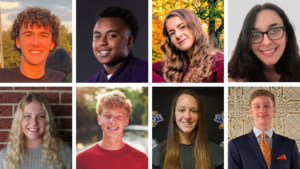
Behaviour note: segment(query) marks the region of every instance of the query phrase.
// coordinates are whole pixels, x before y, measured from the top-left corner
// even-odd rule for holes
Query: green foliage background
[[[77,87],[76,96],[76,104],[77,128],[87,128],[90,126],[94,126],[97,122],[96,105],[99,95],[110,91],[117,90],[122,91],[132,103],[132,112],[129,117],[129,125],[148,125],[148,88],[144,87],[139,89],[134,89],[130,87],[118,87],[114,88],[106,87]]]

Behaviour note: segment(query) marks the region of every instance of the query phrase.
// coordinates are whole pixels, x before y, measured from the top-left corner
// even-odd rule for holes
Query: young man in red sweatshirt
[[[129,121],[129,114],[131,113],[131,109],[132,105],[129,99],[127,99],[123,92],[116,91],[109,92],[100,96],[96,107],[98,116],[98,122],[101,127],[103,131],[103,139],[99,142],[98,142],[93,146],[79,153],[76,157],[76,168],[79,169],[144,169],[148,169],[148,159],[147,155],[134,148],[130,146],[126,143],[122,141],[122,138],[124,127],[128,125]]]

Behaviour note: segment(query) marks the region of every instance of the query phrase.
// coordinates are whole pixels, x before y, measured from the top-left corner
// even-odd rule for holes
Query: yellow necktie
[[[260,146],[261,150],[266,162],[268,169],[270,169],[271,161],[271,150],[266,140],[266,135],[267,134],[263,133],[261,135],[262,140],[261,138],[261,142]]]

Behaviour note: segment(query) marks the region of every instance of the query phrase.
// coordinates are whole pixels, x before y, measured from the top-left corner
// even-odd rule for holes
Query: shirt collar
[[[256,137],[260,136],[263,132],[255,127],[253,127],[253,131]],[[272,126],[270,129],[264,132],[269,138],[272,138],[273,134],[273,131]]]

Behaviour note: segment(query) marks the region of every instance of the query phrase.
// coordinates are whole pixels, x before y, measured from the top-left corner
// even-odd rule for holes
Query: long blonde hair
[[[203,110],[200,99],[197,93],[192,90],[185,89],[180,91],[179,91],[173,100],[171,111],[171,113],[168,130],[168,135],[166,147],[166,153],[164,161],[163,169],[179,169],[178,163],[181,159],[180,154],[179,129],[176,123],[175,113],[177,101],[180,95],[187,94],[193,96],[197,101],[199,117],[198,115],[198,124],[194,130],[192,136],[192,140],[194,144],[193,150],[194,148],[195,168],[198,169],[209,169],[211,168],[209,148],[208,147],[206,132],[204,120],[204,115]]]
[[[200,22],[196,15],[192,12],[186,9],[177,9],[168,13],[164,21],[163,30],[164,41],[161,46],[161,50],[163,51],[162,64],[163,77],[166,82],[177,82],[184,74],[189,62],[189,71],[187,75],[183,78],[183,82],[202,82],[205,78],[209,78],[212,74],[213,54],[212,56],[213,48],[209,42],[209,38],[205,34],[203,30]],[[166,27],[166,23],[169,18],[177,16],[183,20],[187,27],[195,37],[194,42],[194,46],[195,48],[192,55],[189,57],[185,51],[181,51],[174,46],[171,41]]]
[[[24,148],[24,135],[22,131],[20,126],[23,115],[23,111],[25,106],[32,102],[40,103],[43,107],[46,114],[46,129],[43,138],[43,143],[42,150],[44,153],[43,162],[45,162],[48,156],[48,163],[53,169],[54,163],[60,168],[62,168],[62,160],[58,156],[58,148],[62,143],[61,139],[57,137],[55,125],[53,115],[49,105],[46,99],[40,95],[36,94],[29,94],[24,96],[19,103],[13,119],[11,130],[9,136],[9,140],[8,142],[6,156],[4,162],[4,168],[11,168],[15,169],[20,167],[18,166],[24,161],[24,157],[26,152],[26,148]]]

